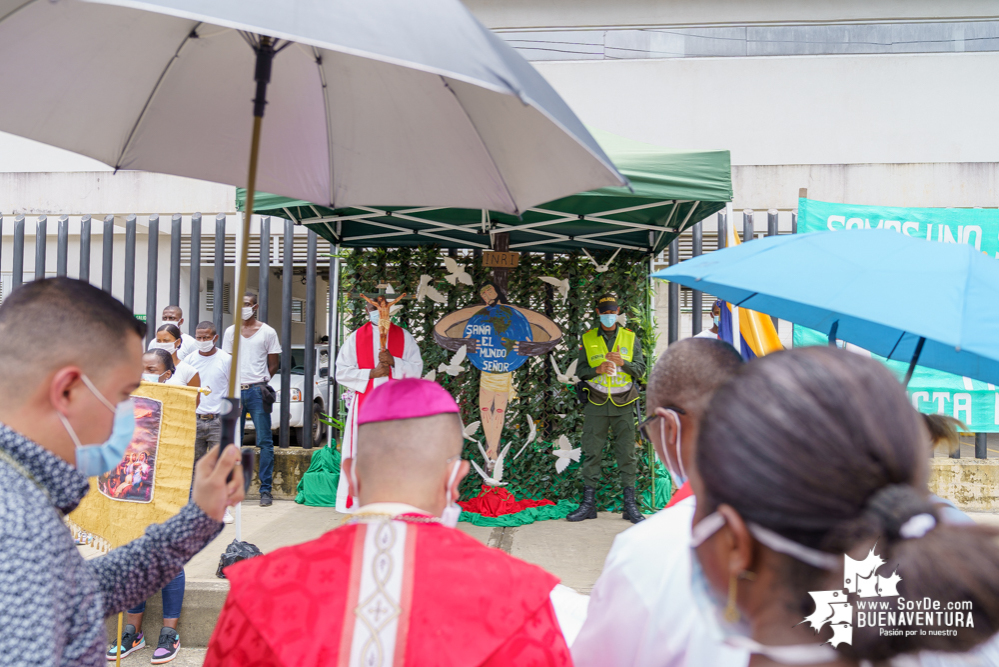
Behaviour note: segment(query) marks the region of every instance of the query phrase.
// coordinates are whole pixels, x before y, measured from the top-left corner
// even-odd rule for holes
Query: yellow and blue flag
[[[719,300],[721,315],[719,327],[719,338],[733,345],[747,361],[777,351],[784,349],[778,337],[776,329],[770,316],[758,312],[736,307],[729,303]],[[727,231],[726,247],[732,247],[741,243],[740,237],[730,225]],[[737,341],[733,334],[736,329],[741,333]]]

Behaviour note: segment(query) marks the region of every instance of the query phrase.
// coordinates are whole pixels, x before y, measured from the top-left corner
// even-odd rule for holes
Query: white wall
[[[22,166],[20,170],[5,172],[0,168],[0,213],[6,216],[20,214],[76,215],[83,214],[148,215],[152,213],[165,214],[200,212],[211,217],[218,213],[234,214],[236,210],[236,187],[175,176],[135,171],[76,171],[55,169],[47,172],[35,172],[29,168],[33,163],[33,152],[25,140],[0,133],[0,152],[5,142],[12,152],[1,155],[0,160],[10,166]],[[64,151],[58,151],[65,154],[63,162],[55,161],[45,166],[76,166],[78,156]]]
[[[930,20],[989,18],[999,15],[996,3],[989,0],[825,0],[625,0],[463,0],[464,4],[490,29],[613,26],[733,24],[752,23],[786,23],[828,21]]]
[[[542,62],[534,63],[586,124],[638,140],[675,148],[729,149],[734,165],[773,165],[882,163],[999,162],[999,133],[994,131],[999,89],[984,83],[999,78],[999,53],[965,53],[961,54],[933,54],[727,58],[692,58],[657,60]]]

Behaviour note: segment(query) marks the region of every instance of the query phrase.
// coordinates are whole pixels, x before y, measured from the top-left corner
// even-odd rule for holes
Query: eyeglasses
[[[653,414],[653,415],[643,420],[639,425],[639,431],[642,438],[647,442],[651,443],[650,428],[654,421],[661,418],[661,416],[657,414]],[[682,415],[688,414],[681,408],[670,405],[666,406],[662,406],[663,409],[670,410]]]

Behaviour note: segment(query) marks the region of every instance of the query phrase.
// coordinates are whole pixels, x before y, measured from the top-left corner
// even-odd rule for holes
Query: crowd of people
[[[341,467],[354,510],[345,524],[317,539],[228,567],[230,591],[210,643],[206,666],[328,665],[882,665],[989,665],[999,659],[999,544],[995,531],[969,522],[926,490],[932,433],[892,374],[879,362],[835,348],[800,348],[745,362],[728,343],[701,336],[673,343],[651,368],[642,431],[678,485],[668,507],[618,535],[590,599],[586,620],[570,648],[561,629],[552,594],[558,578],[456,531],[458,486],[467,474],[459,406],[440,384],[411,377],[365,385],[366,400],[355,410],[356,442]],[[112,441],[120,422],[118,409],[145,373],[169,380],[177,362],[165,347],[140,361],[144,326],[107,294],[78,281],[54,279],[27,284],[0,305],[0,634],[0,654],[10,664],[97,665],[105,660],[102,619],[174,584],[185,562],[220,532],[226,508],[242,499],[242,484],[225,480],[239,462],[236,448],[197,461],[190,503],[174,519],[148,528],[145,537],[91,561],[82,561],[61,519],[87,493],[87,478],[74,464],[79,443]],[[900,612],[915,601],[937,609],[962,609],[959,623],[926,611],[896,628],[865,620],[864,601],[874,596]],[[619,333],[598,332],[585,356],[593,362],[627,368]],[[403,368],[373,352],[369,370]],[[215,341],[215,330],[198,326],[197,345]],[[69,321],[82,336],[71,341],[60,335]],[[212,374],[206,365],[193,364],[204,383]],[[260,385],[247,381],[242,392],[252,398]],[[161,343],[184,344],[168,329]],[[267,334],[254,347],[269,356]]]

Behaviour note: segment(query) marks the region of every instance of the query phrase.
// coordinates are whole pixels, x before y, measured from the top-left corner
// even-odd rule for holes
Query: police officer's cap
[[[618,304],[615,294],[607,293],[597,298],[597,308],[599,312],[610,312],[618,309]]]

